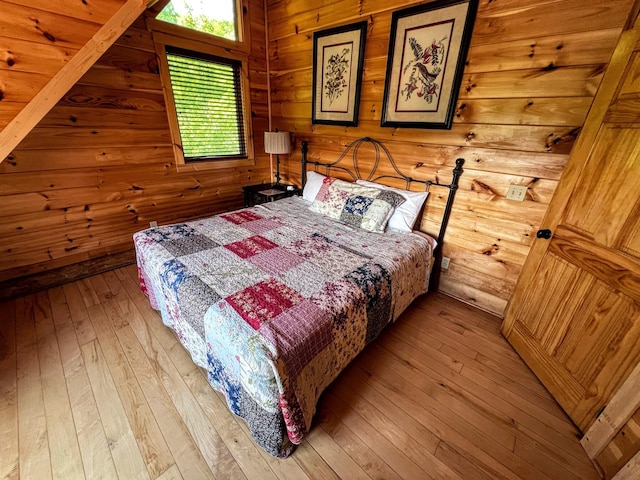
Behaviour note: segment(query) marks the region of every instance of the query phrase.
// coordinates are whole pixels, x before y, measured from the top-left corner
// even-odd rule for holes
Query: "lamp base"
[[[276,154],[276,172],[275,177],[276,181],[276,185],[280,185],[281,176],[280,175],[280,159],[279,154]]]

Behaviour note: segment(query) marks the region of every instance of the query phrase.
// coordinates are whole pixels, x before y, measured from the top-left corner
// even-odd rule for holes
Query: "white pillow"
[[[411,232],[415,224],[417,218],[428,195],[428,192],[416,192],[408,191],[376,183],[363,180],[357,180],[357,184],[396,192],[405,198],[405,202],[396,208],[387,225],[388,227],[405,232]]]
[[[319,191],[323,184],[323,180],[327,177],[314,171],[307,171],[307,180],[304,187],[303,192],[303,199],[313,203]]]

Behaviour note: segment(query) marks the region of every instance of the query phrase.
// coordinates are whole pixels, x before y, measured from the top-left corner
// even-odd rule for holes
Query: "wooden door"
[[[539,238],[535,241],[507,310],[502,329],[504,334],[581,430],[585,432],[640,360],[640,26],[637,1],[628,25],[622,35],[548,211],[541,228],[553,232],[550,239]]]

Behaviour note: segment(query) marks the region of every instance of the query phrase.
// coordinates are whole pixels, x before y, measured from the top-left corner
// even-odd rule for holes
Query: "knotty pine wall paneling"
[[[502,316],[534,237],[587,114],[633,0],[614,0],[606,2],[584,2],[580,0],[480,0],[452,130],[435,130],[379,127],[392,11],[426,2],[395,0],[328,0],[311,3],[303,0],[267,0],[270,74],[274,128],[293,132],[297,149],[303,140],[308,141],[310,158],[334,161],[347,143],[367,135],[385,143],[402,171],[419,178],[437,177],[447,182],[456,157],[467,159],[445,240],[444,255],[451,258],[450,268],[442,273],[440,290],[496,314]],[[368,23],[358,127],[311,125],[312,53],[313,31],[364,20]],[[422,226],[425,231],[436,233],[447,194],[433,189]],[[285,177],[299,183],[299,153],[284,158]],[[526,185],[529,189],[525,202],[505,200],[509,184]]]
[[[251,49],[249,73],[256,166],[177,173],[175,164],[154,45],[143,18],[139,18],[63,98],[0,166],[0,281],[40,272],[133,248],[132,235],[155,221],[163,224],[195,218],[242,206],[242,185],[269,181],[269,157],[264,154],[262,134],[268,127],[266,59],[263,0],[250,0],[248,15],[250,27]],[[36,45],[29,55],[27,47],[13,53],[17,65],[25,58],[37,69],[39,52],[40,46]],[[0,27],[1,35],[9,30]]]
[[[74,2],[74,4],[44,0],[0,0],[0,72],[0,130],[6,126],[38,92],[79,50],[124,3],[124,0],[98,0],[90,2]]]

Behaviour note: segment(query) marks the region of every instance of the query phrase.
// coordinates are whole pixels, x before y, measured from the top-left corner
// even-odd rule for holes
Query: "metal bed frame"
[[[354,180],[363,179],[358,165],[357,154],[360,147],[365,143],[373,146],[375,153],[374,163],[365,180],[376,181],[383,179],[390,179],[401,180],[405,182],[405,189],[409,190],[411,183],[423,184],[426,192],[432,186],[448,188],[449,191],[441,224],[437,239],[437,245],[434,251],[435,264],[432,269],[430,281],[430,290],[436,290],[439,280],[443,241],[451,213],[455,194],[458,188],[459,179],[463,171],[462,167],[465,160],[461,158],[456,159],[456,165],[453,169],[451,183],[445,184],[429,180],[420,180],[404,174],[398,169],[389,151],[381,142],[369,137],[364,137],[349,143],[336,161],[328,163],[309,160],[307,156],[308,142],[303,140],[301,149],[302,155],[301,168],[302,190],[306,183],[307,165],[314,165],[313,171],[317,171],[318,167],[324,167],[326,175],[330,175],[332,169],[346,173]],[[380,161],[382,151],[397,175],[384,175],[374,176]],[[351,150],[352,154],[352,165],[353,171],[347,167],[339,164],[347,155]]]

